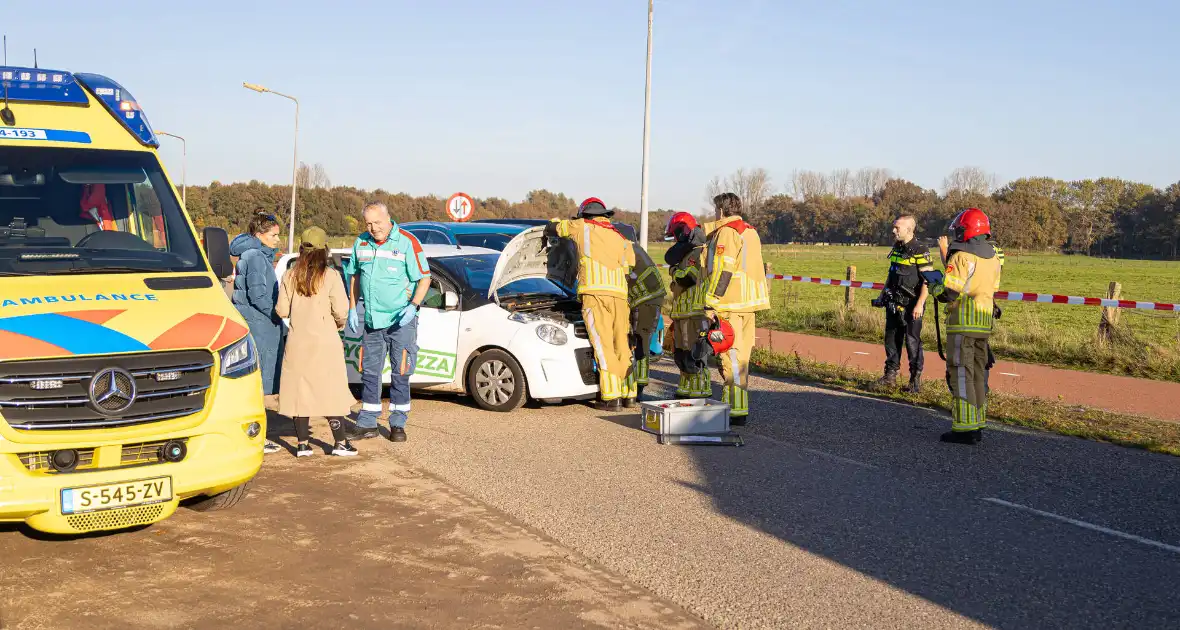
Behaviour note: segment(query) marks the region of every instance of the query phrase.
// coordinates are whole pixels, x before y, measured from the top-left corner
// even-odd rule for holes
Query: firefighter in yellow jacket
[[[708,239],[705,267],[705,286],[704,299],[707,317],[727,320],[734,330],[735,339],[732,347],[718,358],[723,384],[722,400],[731,406],[731,425],[745,425],[749,410],[748,389],[749,363],[755,339],[755,312],[770,309],[769,296],[762,256],[760,239],[755,229],[743,220],[740,197],[728,191],[713,199],[718,213],[718,221],[707,225],[705,231]]]
[[[626,382],[623,404],[626,408],[634,407],[649,381],[649,357],[652,353],[652,338],[657,334],[662,316],[662,307],[667,291],[657,266],[645,250],[636,246],[633,241],[632,245],[635,256],[635,265],[628,277],[629,289],[629,301],[632,336],[631,342],[634,349],[635,362],[631,373]]]
[[[608,220],[614,214],[598,198],[588,198],[580,204],[576,220],[552,220],[546,229],[546,235],[569,239],[575,246],[579,262],[577,291],[582,304],[582,312],[594,351],[599,377],[599,398],[595,406],[602,410],[617,410],[625,393],[625,385],[632,367],[633,352],[630,346],[630,308],[628,302],[628,276],[636,262],[633,246]]]
[[[976,444],[981,440],[986,423],[988,387],[987,379],[988,343],[994,324],[994,293],[999,290],[1002,267],[1000,256],[989,240],[990,222],[986,214],[975,208],[969,208],[958,215],[951,223],[952,243],[944,236],[939,239],[939,249],[947,265],[942,281],[932,286],[930,292],[939,302],[949,303],[947,318],[947,383],[953,395],[952,412],[952,430],[940,437],[945,442]]]
[[[665,233],[665,239],[674,243],[665,254],[665,262],[669,265],[672,331],[674,350],[673,357],[680,374],[676,397],[681,399],[708,398],[712,393],[707,361],[710,351],[702,336],[708,328],[704,307],[704,279],[705,237],[694,216],[686,212],[677,212],[670,217]]]

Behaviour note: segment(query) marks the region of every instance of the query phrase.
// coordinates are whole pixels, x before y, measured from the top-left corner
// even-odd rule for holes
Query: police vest
[[[896,244],[888,254],[890,265],[886,286],[895,292],[898,305],[907,306],[916,301],[922,279],[919,270],[923,268],[932,268],[933,263],[928,249],[920,245],[915,238],[907,243]]]

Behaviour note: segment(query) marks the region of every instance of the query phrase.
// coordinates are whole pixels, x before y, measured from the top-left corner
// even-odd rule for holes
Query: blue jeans
[[[378,417],[382,409],[382,372],[387,358],[390,362],[391,370],[390,399],[390,412],[389,419],[391,427],[404,427],[411,407],[409,379],[415,368],[418,351],[417,338],[418,316],[405,326],[394,325],[384,329],[371,329],[366,324],[362,342],[364,354],[362,364],[362,408],[356,423],[359,428],[376,428]]]

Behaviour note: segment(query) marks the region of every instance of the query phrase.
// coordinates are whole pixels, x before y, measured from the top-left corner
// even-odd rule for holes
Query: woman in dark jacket
[[[247,233],[235,237],[230,245],[230,255],[238,257],[231,301],[245,319],[255,342],[259,358],[263,389],[268,408],[277,408],[278,380],[277,374],[280,358],[280,348],[282,340],[282,323],[275,313],[278,290],[274,261],[279,241],[280,226],[273,215],[259,213],[254,216],[249,225]]]

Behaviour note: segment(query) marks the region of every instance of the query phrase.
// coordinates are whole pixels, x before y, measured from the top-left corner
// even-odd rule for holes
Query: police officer
[[[418,240],[408,232],[398,229],[385,205],[373,202],[364,207],[363,216],[368,230],[356,239],[343,270],[350,279],[348,328],[362,332],[362,407],[354,430],[345,432],[350,441],[378,436],[377,420],[381,410],[382,372],[387,359],[392,369],[390,391],[390,441],[403,442],[407,439],[404,429],[411,407],[409,379],[415,369],[417,353],[418,311],[428,292],[431,278],[427,259]],[[365,306],[363,329],[356,308],[358,297],[363,298]]]
[[[929,250],[915,239],[916,220],[909,214],[898,217],[893,224],[892,230],[895,237],[895,244],[888,256],[890,266],[884,292],[873,304],[885,308],[885,346],[886,356],[883,376],[877,383],[882,386],[893,386],[899,374],[903,343],[908,356],[910,377],[908,391],[916,393],[920,390],[924,360],[921,334],[924,310],[928,292],[928,288],[920,273],[934,269]]]
[[[755,229],[743,220],[741,199],[731,191],[714,197],[718,220],[705,229],[708,239],[705,266],[705,296],[706,316],[710,319],[720,318],[726,320],[733,329],[735,337],[731,348],[718,357],[723,384],[722,400],[731,406],[731,424],[740,426],[745,424],[749,412],[748,389],[749,362],[755,339],[755,313],[770,308],[768,291],[759,237]]]
[[[976,444],[981,440],[986,421],[988,385],[987,380],[988,342],[993,330],[994,318],[994,293],[999,290],[1002,269],[998,254],[989,240],[990,222],[986,214],[974,207],[960,213],[950,224],[953,243],[945,236],[939,238],[940,253],[946,262],[945,274],[942,280],[930,288],[930,294],[940,302],[949,303],[947,318],[947,382],[954,398],[952,405],[952,430],[940,437],[945,442]]]
[[[704,307],[704,280],[705,236],[692,213],[678,212],[670,217],[665,232],[665,240],[675,242],[665,254],[665,262],[670,266],[671,313],[674,352],[673,357],[680,374],[676,395],[678,399],[708,398],[712,393],[710,376],[708,371],[706,347],[700,342],[702,332],[708,328]]]
[[[624,407],[631,408],[642,395],[644,389],[649,381],[649,357],[652,353],[652,340],[662,328],[662,307],[667,291],[658,268],[647,252],[642,247],[636,247],[632,240],[635,257],[635,265],[628,277],[630,313],[635,362],[632,371],[627,380],[623,403]]]
[[[632,369],[633,350],[630,346],[630,308],[628,302],[628,276],[636,263],[635,252],[631,242],[618,231],[609,220],[613,214],[600,199],[591,197],[580,203],[576,220],[552,219],[545,231],[546,235],[568,239],[573,242],[578,255],[579,266],[577,291],[582,303],[582,312],[594,351],[599,377],[599,398],[594,406],[601,410],[617,410],[625,393],[625,384]]]

